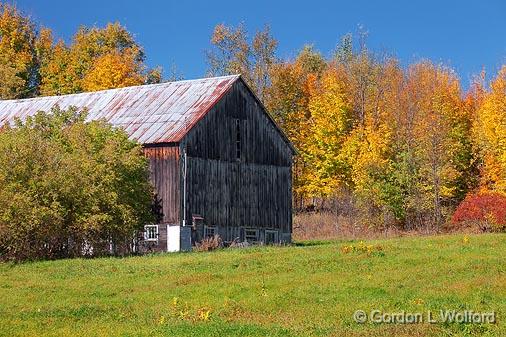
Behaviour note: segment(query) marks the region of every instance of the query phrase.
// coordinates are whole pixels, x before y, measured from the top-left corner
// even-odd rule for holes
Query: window
[[[278,243],[278,231],[274,230],[266,230],[265,233],[265,244],[274,244]]]
[[[214,226],[205,226],[204,229],[204,236],[205,238],[210,237],[214,237],[212,236],[216,235],[216,227]]]
[[[235,119],[235,124],[236,142],[236,159],[239,160],[241,159],[241,134],[240,119]]]
[[[157,241],[159,236],[158,225],[145,225],[144,228],[144,240],[147,241]]]
[[[256,229],[245,229],[244,231],[244,235],[245,241],[250,242],[257,242],[258,240],[258,230]]]
[[[202,227],[204,222],[204,218],[201,215],[197,214],[192,214],[192,226],[195,230]]]

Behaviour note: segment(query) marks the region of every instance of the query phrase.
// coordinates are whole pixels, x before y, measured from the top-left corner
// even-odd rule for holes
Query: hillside
[[[202,253],[184,253],[125,258],[81,259],[0,265],[0,336],[148,336],[427,336],[506,335],[503,316],[506,311],[506,265],[504,258],[506,234],[463,237],[463,235],[403,238],[364,242],[310,242],[288,247],[263,247]],[[351,315],[359,309],[369,312],[374,308],[386,312],[424,312],[445,309],[483,311],[496,311],[498,323],[494,324],[356,324]]]

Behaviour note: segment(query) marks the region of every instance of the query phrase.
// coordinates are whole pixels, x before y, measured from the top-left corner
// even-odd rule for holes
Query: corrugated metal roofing
[[[124,129],[130,137],[144,144],[171,142],[179,142],[191,127],[203,117],[221,98],[230,88],[235,81],[239,79],[239,75],[163,83],[159,84],[138,86],[68,95],[43,97],[17,100],[0,100],[0,126],[10,123],[17,117],[23,120],[41,111],[48,111],[56,105],[63,109],[73,106],[88,109],[88,120],[104,119],[113,125]]]

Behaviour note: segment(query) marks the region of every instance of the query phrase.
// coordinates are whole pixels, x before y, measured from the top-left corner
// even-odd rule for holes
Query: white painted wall
[[[167,251],[170,252],[176,252],[180,251],[180,228],[182,228],[178,225],[173,226],[167,225]]]

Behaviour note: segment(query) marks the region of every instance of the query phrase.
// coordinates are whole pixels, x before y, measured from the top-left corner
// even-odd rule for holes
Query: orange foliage
[[[504,66],[491,84],[491,88],[489,92],[485,93],[480,105],[477,110],[473,127],[475,144],[479,151],[482,161],[481,174],[481,188],[484,190],[489,190],[506,193],[506,66]]]
[[[143,84],[144,80],[140,69],[141,65],[136,61],[133,53],[126,52],[122,54],[117,51],[112,52],[101,56],[95,60],[91,69],[85,76],[82,83],[82,86],[85,91],[93,91],[137,85]]]

